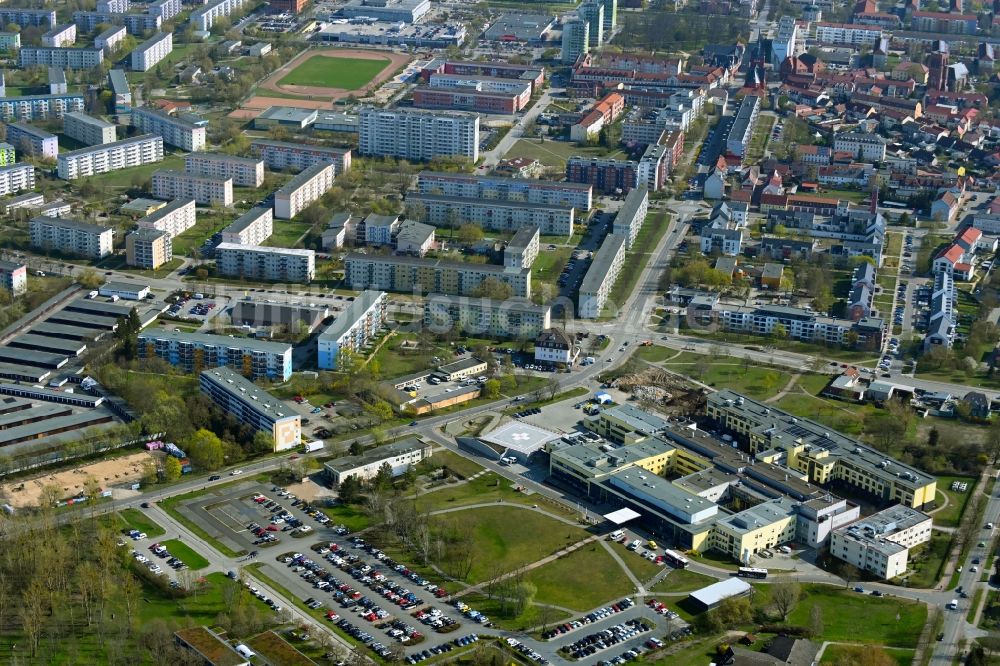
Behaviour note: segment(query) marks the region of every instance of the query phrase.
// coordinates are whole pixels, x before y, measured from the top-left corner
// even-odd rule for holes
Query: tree
[[[254,434],[253,438],[249,443],[247,449],[247,453],[252,455],[261,454],[273,451],[275,444],[273,434],[263,431],[259,431]]]
[[[339,485],[338,491],[340,500],[345,503],[355,503],[361,498],[361,485],[359,480],[356,476],[352,475],[343,479]]]
[[[365,448],[362,442],[357,440],[352,442],[349,448],[350,455],[355,456],[359,456],[364,454]]]
[[[388,489],[391,486],[393,477],[393,470],[391,466],[387,461],[379,467],[375,477],[371,480],[370,485],[376,489],[383,491]]]
[[[194,433],[187,443],[187,452],[192,462],[200,468],[209,471],[216,470],[222,467],[224,463],[224,451],[222,442],[219,437],[209,430],[202,428]]]
[[[473,296],[479,297],[490,298],[496,300],[506,300],[510,298],[513,292],[512,288],[510,285],[495,277],[487,277],[473,292]]]
[[[93,268],[87,268],[77,274],[75,281],[85,288],[93,290],[101,286],[104,282],[103,278]]]
[[[799,601],[801,594],[801,588],[797,583],[791,582],[781,582],[772,586],[771,600],[774,607],[781,618],[782,622],[786,621],[788,616]]]
[[[483,397],[490,399],[495,399],[499,397],[500,393],[500,381],[497,379],[489,379],[484,384],[482,389]]]
[[[719,622],[726,628],[731,628],[748,623],[752,618],[751,607],[749,599],[742,597],[729,597],[721,602],[720,606],[714,611],[717,613]]]
[[[778,323],[773,325],[770,333],[771,337],[777,340],[782,340],[788,337],[788,329],[784,324]]]
[[[467,223],[469,224],[464,224],[458,229],[457,236],[458,240],[464,244],[472,244],[481,241],[484,235],[482,228],[475,224]]]
[[[181,476],[182,472],[181,465],[178,459],[172,456],[167,456],[164,461],[163,472],[164,481],[169,483],[178,480]]]

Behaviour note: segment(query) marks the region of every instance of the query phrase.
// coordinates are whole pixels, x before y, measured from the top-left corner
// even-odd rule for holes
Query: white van
[[[238,644],[235,649],[240,655],[246,659],[250,659],[256,656],[256,653],[251,650],[244,644]]]
[[[958,608],[958,600],[956,599],[952,599],[951,601],[946,604],[946,609],[951,610],[957,610]]]

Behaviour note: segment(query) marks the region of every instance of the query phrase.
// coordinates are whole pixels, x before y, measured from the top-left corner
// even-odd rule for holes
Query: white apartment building
[[[259,187],[263,184],[264,176],[264,160],[248,158],[212,152],[200,152],[190,154],[185,156],[185,172],[194,175],[212,176],[232,179],[235,186]]]
[[[61,179],[68,180],[157,162],[163,160],[163,140],[160,135],[146,134],[89,148],[80,149],[59,154],[57,161],[57,172]]]
[[[431,456],[431,447],[415,438],[410,438],[377,447],[361,455],[340,457],[324,464],[326,477],[333,487],[339,486],[346,478],[351,477],[364,481],[375,477],[383,465],[389,465],[394,477],[406,473],[411,466],[415,466],[426,457]]]
[[[589,52],[589,24],[577,16],[573,16],[564,20],[562,26],[561,49],[560,60],[563,64],[572,65],[582,55]]]
[[[514,201],[454,197],[430,194],[412,193],[407,196],[407,202],[419,205],[421,220],[437,226],[452,226],[456,220],[477,224],[486,229],[508,232],[527,226],[539,226],[545,235],[571,236],[575,218],[575,210],[570,207],[562,207]]]
[[[607,236],[595,256],[580,285],[577,318],[594,319],[599,318],[608,302],[608,298],[617,280],[625,260],[627,239],[624,235],[612,233]]]
[[[89,146],[109,144],[116,141],[116,126],[98,118],[93,117],[81,112],[73,112],[63,115],[63,130],[66,135]]]
[[[173,51],[172,34],[168,32],[158,32],[137,47],[130,55],[130,70],[135,71],[148,71]]]
[[[96,11],[110,13],[124,13],[129,11],[131,5],[130,0],[98,0],[96,4]]]
[[[259,245],[273,233],[273,210],[268,207],[255,207],[248,211],[222,230],[222,243],[238,245],[249,245],[254,246]]]
[[[17,296],[26,292],[27,288],[27,265],[23,264],[5,261],[0,261],[0,289],[6,290],[13,296]]]
[[[81,94],[53,95],[43,95],[12,97],[0,97],[0,119],[7,121],[13,120],[28,121],[59,117],[70,111],[82,111],[84,107],[84,100]]]
[[[824,22],[818,22],[816,26],[816,38],[820,43],[833,44],[856,45],[879,43],[883,36],[883,31],[881,27],[857,24],[847,24]]]
[[[643,224],[648,213],[649,204],[648,191],[644,185],[631,190],[625,198],[624,204],[613,220],[612,233],[623,235],[626,239],[626,249],[630,250]]]
[[[77,26],[74,24],[66,24],[53,27],[41,36],[41,41],[43,46],[58,48],[71,46],[76,43],[77,31]]]
[[[199,372],[207,368],[230,367],[255,379],[265,377],[286,382],[292,375],[292,347],[288,344],[250,338],[239,338],[223,335],[172,330],[151,327],[138,335],[138,358],[149,358],[158,357],[188,372]]]
[[[293,170],[301,171],[317,163],[333,163],[336,177],[349,170],[351,165],[351,150],[344,148],[333,148],[304,144],[266,140],[254,140],[250,147],[252,155],[262,158],[267,168],[274,171]]]
[[[830,554],[835,557],[885,580],[896,578],[906,572],[909,549],[930,541],[932,533],[932,517],[915,509],[899,504],[835,530],[831,533]]]
[[[834,135],[834,152],[847,152],[857,157],[860,162],[872,163],[885,161],[886,152],[886,140],[879,135],[861,132],[849,132]]]
[[[94,48],[103,49],[105,56],[115,50],[121,44],[128,32],[123,25],[114,25],[109,28],[94,38]]]
[[[302,445],[301,417],[280,401],[241,375],[227,367],[212,367],[201,372],[199,378],[200,390],[224,411],[241,423],[247,424],[255,430],[269,434],[274,452],[297,448]],[[252,359],[256,360],[259,355],[255,352]],[[250,358],[249,353],[243,358]]]
[[[274,199],[275,218],[284,219],[292,219],[308,205],[322,197],[333,185],[335,177],[333,163],[317,163],[298,174],[290,181],[275,192]]]
[[[474,162],[479,158],[479,115],[474,113],[404,109],[389,110],[363,107],[359,115],[359,152],[363,155],[370,155],[396,157],[412,160],[429,160],[439,157],[453,157],[466,158]]]
[[[192,198],[185,199],[177,199],[173,201],[144,217],[137,222],[138,228],[150,228],[163,231],[172,239],[196,225],[196,201]]]
[[[444,173],[424,171],[418,175],[417,191],[423,194],[432,194],[473,199],[508,201],[571,207],[587,212],[592,208],[593,186],[586,184],[495,176],[483,176],[460,173]]]
[[[163,22],[182,12],[182,4],[181,0],[155,0],[146,6],[146,13],[155,16],[159,16]]]
[[[132,110],[132,125],[142,132],[162,135],[164,143],[192,152],[204,150],[206,145],[207,121],[196,122],[183,117],[173,116],[155,109],[147,107],[139,107]]]
[[[126,264],[132,266],[150,270],[154,270],[172,259],[172,239],[167,232],[150,227],[141,227],[126,236]]]
[[[468,336],[481,335],[514,339],[534,339],[543,331],[551,327],[551,306],[534,304],[524,299],[509,299],[501,301],[493,299],[439,294],[430,294],[424,299],[423,325],[436,334],[444,334],[454,330]]]
[[[772,63],[777,69],[781,64],[786,58],[796,55],[796,43],[798,36],[796,19],[791,16],[782,16],[779,21],[778,29],[772,41]]]
[[[521,227],[513,236],[504,250],[504,266],[510,268],[530,268],[537,257],[540,249],[540,228],[536,225]]]
[[[258,246],[239,245],[231,243],[220,243],[215,252],[217,269],[221,275],[246,279],[309,283],[315,278],[315,252],[311,250]]]
[[[317,336],[317,363],[319,368],[335,370],[341,350],[346,349],[356,351],[362,348],[378,333],[385,322],[388,302],[388,295],[383,291],[366,290],[361,293],[337,318]]]
[[[18,66],[23,69],[36,66],[59,67],[73,69],[89,69],[100,65],[104,59],[104,52],[101,48],[43,47],[22,47],[18,54]]]
[[[56,11],[53,9],[37,9],[9,8],[5,7],[0,9],[0,24],[5,26],[12,23],[16,24],[22,27],[46,27],[56,25]]]
[[[35,186],[35,170],[33,165],[24,163],[20,164],[14,164],[0,167],[0,196],[6,196],[27,190],[33,190]]]
[[[162,199],[194,199],[196,203],[208,205],[217,204],[227,207],[233,205],[233,183],[231,178],[220,178],[209,176],[199,176],[168,169],[162,169],[153,173],[151,191],[154,197]]]
[[[112,253],[113,249],[113,232],[111,228],[85,223],[71,219],[40,216],[31,219],[29,223],[30,242],[33,248],[44,251],[54,251],[94,259],[99,259]]]
[[[215,21],[219,18],[231,15],[241,10],[248,0],[219,0],[192,12],[190,16],[190,21],[198,30],[207,31],[211,30]]]

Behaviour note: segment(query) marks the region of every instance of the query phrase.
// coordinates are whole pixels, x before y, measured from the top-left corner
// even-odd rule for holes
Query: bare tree
[[[785,621],[800,599],[801,593],[801,588],[799,584],[794,582],[781,582],[772,586],[771,601],[782,621]]]

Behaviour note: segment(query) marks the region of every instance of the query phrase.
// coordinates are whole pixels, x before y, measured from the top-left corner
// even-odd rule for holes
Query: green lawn
[[[271,246],[292,248],[295,247],[300,247],[299,240],[309,231],[311,227],[308,223],[300,222],[294,222],[286,220],[276,220],[274,226],[273,232],[266,243]]]
[[[365,86],[390,64],[390,60],[386,58],[370,59],[335,57],[320,54],[316,54],[296,67],[279,81],[279,85],[297,85],[336,88],[346,90],[356,90]]]
[[[483,470],[483,467],[474,461],[466,457],[448,450],[437,450],[430,457],[422,461],[419,465],[419,469],[433,470],[443,467],[447,467],[450,473],[463,478],[467,478]]]
[[[577,542],[587,537],[587,533],[579,527],[563,524],[534,511],[500,506],[491,506],[435,515],[432,522],[442,533],[447,534],[453,530],[459,534],[472,533],[473,562],[467,579],[471,582],[484,581],[499,573],[505,573],[543,558],[570,544]],[[485,496],[481,501],[491,501]],[[575,589],[573,593],[583,593]],[[544,598],[539,594],[540,602]]]
[[[573,247],[561,246],[554,250],[545,249],[539,253],[532,266],[532,280],[544,282],[552,284],[556,284],[561,273],[573,252]]]
[[[671,571],[651,588],[651,592],[670,593],[683,593],[693,591],[717,582],[716,579],[704,574],[697,573],[686,569],[678,569]]]
[[[537,160],[545,166],[561,169],[565,169],[566,163],[569,158],[574,156],[587,157],[598,157],[618,159],[623,159],[627,157],[623,151],[615,149],[611,150],[601,147],[583,146],[573,142],[548,140],[540,142],[536,139],[519,139],[512,147],[510,151],[506,154],[506,158],[511,159],[520,157]]]
[[[870,192],[859,190],[849,190],[820,188],[819,195],[828,198],[834,198],[842,200],[846,200],[855,203],[864,203],[870,201]]]
[[[119,516],[121,520],[126,527],[144,532],[150,537],[157,537],[165,534],[165,530],[145,515],[141,510],[134,508],[128,508],[120,511]]]
[[[652,363],[658,363],[674,357],[682,358],[686,352],[679,352],[671,348],[654,345],[653,346],[641,347],[635,350],[634,356],[638,359]]]
[[[925,588],[934,587],[940,578],[943,565],[947,558],[952,541],[951,535],[937,531],[932,531],[932,536],[930,541],[912,549],[908,558],[908,569],[911,573],[907,576],[906,583],[908,587]]]
[[[937,491],[947,497],[948,503],[946,507],[931,514],[936,525],[947,527],[957,527],[977,481],[975,477],[953,476],[939,476],[937,482]],[[969,484],[965,492],[952,491],[950,488],[953,481],[960,481]]]
[[[824,651],[820,664],[834,664],[837,660],[842,658],[846,659],[853,658],[853,653],[852,646],[837,644],[829,644]],[[899,666],[910,666],[913,662],[914,654],[914,650],[895,648],[883,648],[886,653],[895,660]]]
[[[859,435],[863,429],[863,413],[868,407],[851,405],[845,402],[830,400],[800,393],[790,393],[777,401],[776,406],[794,415],[812,419],[825,424],[843,433],[851,435]]]
[[[513,490],[511,482],[495,473],[489,472],[471,481],[445,487],[419,496],[416,501],[418,511],[433,511],[486,502],[495,502],[499,501],[523,504],[535,504],[537,499]]]
[[[636,552],[627,550],[625,546],[618,543],[609,543],[610,547],[615,550],[632,573],[638,580],[644,582],[651,579],[663,570],[665,565],[658,565],[641,556]]]
[[[172,242],[174,256],[181,257],[186,256],[189,250],[199,248],[205,240],[209,238],[215,233],[222,230],[235,219],[235,213],[231,218],[223,216],[199,215],[194,226],[175,237]]]
[[[371,525],[371,519],[363,510],[354,506],[341,504],[333,507],[327,507],[321,508],[321,511],[329,517],[334,523],[343,525],[353,532],[365,529]]]
[[[462,597],[462,601],[490,618],[490,622],[502,629],[510,631],[522,631],[536,627],[546,627],[554,623],[565,621],[571,617],[567,612],[558,609],[547,608],[534,604],[529,605],[521,615],[514,617],[506,617],[501,614],[501,605],[498,600],[489,598],[482,594],[470,594]]]
[[[210,565],[207,559],[182,542],[178,538],[166,541],[160,543],[165,546],[172,556],[178,558],[192,570],[200,570]]]
[[[805,585],[803,589],[803,598],[788,617],[788,624],[809,626],[810,610],[815,604],[821,608],[824,628],[822,639],[833,641],[855,641],[900,648],[915,648],[927,616],[927,608],[924,604],[897,598],[875,598],[839,588],[819,585]]]
[[[792,375],[777,369],[753,365],[744,368],[741,362],[730,357],[715,359],[704,355],[683,351],[680,355],[662,364],[664,368],[695,379],[716,388],[731,388],[756,399],[765,399],[774,395],[786,385]]]
[[[527,573],[527,579],[537,587],[536,600],[541,603],[547,603],[581,611],[585,611],[635,593],[634,585],[612,556],[598,543],[591,543],[565,556]]]

